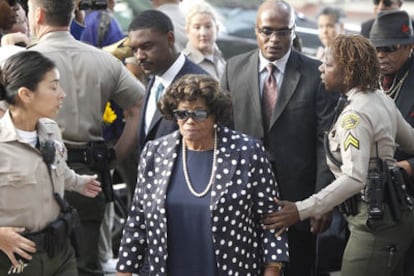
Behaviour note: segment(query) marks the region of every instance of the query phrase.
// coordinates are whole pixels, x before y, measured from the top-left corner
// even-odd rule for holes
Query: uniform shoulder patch
[[[346,150],[351,146],[359,150],[359,140],[354,136],[350,133],[349,132],[344,141],[344,149]]]
[[[355,128],[358,124],[360,120],[360,118],[357,114],[353,113],[349,113],[344,116],[341,121],[341,127],[346,130],[349,130]]]

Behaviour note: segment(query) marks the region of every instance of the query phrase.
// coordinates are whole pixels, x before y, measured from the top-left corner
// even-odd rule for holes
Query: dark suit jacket
[[[277,193],[277,186],[261,142],[226,128],[218,127],[217,132],[218,141],[217,148],[217,162],[215,183],[212,187],[210,204],[212,240],[217,265],[218,275],[263,275],[264,264],[272,261],[285,262],[289,260],[286,233],[279,238],[275,237],[275,230],[263,230],[260,224],[262,214],[277,211],[277,206],[273,200]],[[167,212],[165,202],[170,181],[181,145],[181,134],[177,131],[159,139],[149,142],[143,150],[142,157],[138,171],[137,187],[130,212],[125,227],[120,249],[118,268],[122,271],[127,271],[136,273],[146,259],[152,270],[150,275],[168,275],[167,266],[168,244],[166,243],[168,230]],[[146,250],[154,253],[146,255]]]
[[[286,65],[285,75],[271,120],[269,129],[265,130],[262,123],[261,100],[259,88],[259,49],[237,56],[229,60],[221,82],[223,88],[231,93],[235,129],[262,140],[268,131],[268,141],[266,147],[270,157],[275,173],[282,199],[293,201],[305,199],[321,188],[329,184],[333,177],[327,166],[325,154],[323,148],[323,133],[328,128],[333,108],[333,96],[329,95],[322,89],[318,67],[320,62],[314,59],[309,58],[293,50]]]
[[[405,119],[413,128],[414,126],[414,96],[413,92],[414,82],[414,58],[411,58],[409,68],[408,67],[409,72],[400,90],[399,95],[395,102],[398,108]],[[403,160],[408,160],[412,168],[414,168],[414,155],[410,154],[397,150],[395,156],[398,161]],[[400,72],[400,74],[404,74],[404,72]]]
[[[373,23],[375,19],[373,18],[363,22],[361,25],[361,29],[360,34],[367,38],[369,38],[369,36]]]
[[[147,141],[155,139],[170,133],[177,129],[178,127],[175,121],[167,120],[163,119],[161,114],[157,108],[156,112],[155,112],[150,126],[147,134],[145,136],[145,115],[147,107],[149,97],[151,89],[153,85],[155,78],[156,77],[152,76],[149,81],[146,90],[143,108],[142,107],[141,114],[139,124],[138,132],[139,146],[139,153],[143,148]],[[175,75],[174,81],[178,80],[181,76],[188,74],[209,74],[192,62],[186,57],[186,60],[183,66],[176,76]]]

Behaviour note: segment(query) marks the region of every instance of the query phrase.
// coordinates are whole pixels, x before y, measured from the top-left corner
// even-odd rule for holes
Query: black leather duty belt
[[[32,241],[36,244],[36,250],[39,251],[47,251],[47,243],[48,239],[47,235],[48,235],[47,231],[44,230],[39,232],[33,233],[26,233],[22,235],[24,236]]]
[[[70,148],[72,149],[68,149],[68,157],[67,162],[70,163],[81,163],[88,164],[87,151],[87,149],[78,149]]]

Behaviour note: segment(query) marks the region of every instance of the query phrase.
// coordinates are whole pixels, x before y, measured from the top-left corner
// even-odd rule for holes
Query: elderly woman
[[[414,153],[414,131],[401,115],[393,101],[378,88],[380,68],[375,49],[366,38],[359,35],[338,35],[327,49],[324,63],[320,67],[321,77],[328,91],[340,91],[347,100],[342,99],[338,109],[337,119],[327,135],[328,162],[336,180],[316,194],[302,201],[295,202],[277,201],[284,208],[280,211],[267,217],[264,221],[265,229],[282,227],[282,231],[292,224],[310,217],[319,217],[339,204],[348,222],[351,234],[344,253],[341,276],[375,275],[388,276],[403,275],[402,266],[407,248],[414,239],[414,223],[413,198],[407,194],[408,183],[404,180],[402,170],[396,166],[396,161],[393,157],[397,146],[409,153]]]
[[[0,120],[0,275],[19,273],[23,275],[59,275],[72,276],[77,275],[76,261],[74,251],[70,243],[70,235],[75,217],[63,200],[64,189],[77,191],[85,196],[94,197],[101,191],[99,182],[95,181],[96,176],[80,176],[68,168],[65,161],[65,150],[58,125],[48,118],[54,117],[61,106],[65,94],[59,84],[59,74],[53,62],[36,51],[24,51],[7,59],[0,72],[0,99],[6,99],[10,108]]]
[[[186,21],[186,30],[188,38],[188,42],[185,49],[182,52],[189,58],[212,76],[218,80],[220,79],[225,67],[225,62],[219,49],[216,44],[218,29],[218,25],[217,18],[213,9],[208,3],[204,2],[196,3],[191,6],[187,14]]]
[[[279,275],[284,262],[288,262],[288,249],[287,240],[284,235],[276,238],[274,230],[263,230],[260,223],[261,215],[276,209],[272,198],[277,194],[277,186],[264,150],[260,142],[240,133],[231,130],[220,125],[229,119],[231,110],[229,97],[221,91],[218,82],[209,76],[195,75],[186,75],[173,84],[159,102],[159,108],[166,118],[177,121],[179,130],[157,140],[149,142],[144,149],[140,160],[136,192],[128,219],[126,223],[119,254],[118,275],[130,275],[137,272],[145,260],[149,263],[150,275],[199,275]]]

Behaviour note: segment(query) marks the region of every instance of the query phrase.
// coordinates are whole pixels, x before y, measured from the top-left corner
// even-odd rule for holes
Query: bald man
[[[305,56],[293,48],[293,41],[295,37],[295,17],[293,8],[286,1],[268,0],[261,5],[257,13],[256,34],[258,49],[232,58],[228,62],[221,83],[223,88],[230,92],[233,104],[234,128],[263,141],[277,181],[282,199],[298,201],[306,198],[329,183],[333,178],[327,166],[321,137],[327,127],[332,108],[327,94],[320,89],[319,61]],[[285,271],[285,276],[312,276],[315,258],[316,236],[310,232],[311,226],[308,219],[289,228],[288,235],[290,262]],[[312,220],[312,230],[316,232],[325,227],[320,220]],[[268,78],[274,78],[276,83],[271,89],[265,88]],[[276,101],[268,100],[267,94],[274,94]],[[268,71],[267,67],[271,64],[274,69]]]

